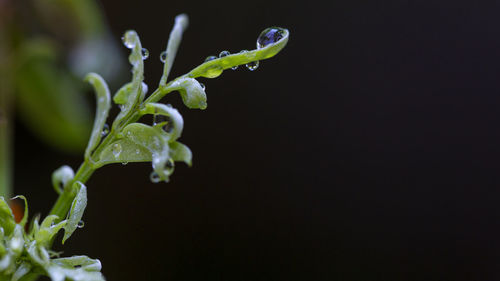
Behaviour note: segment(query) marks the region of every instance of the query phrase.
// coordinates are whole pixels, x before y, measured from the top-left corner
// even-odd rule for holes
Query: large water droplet
[[[246,63],[247,70],[248,68],[251,72],[252,71],[256,70],[259,66],[259,61],[253,61],[255,62],[251,62],[247,64]]]
[[[167,58],[167,53],[168,52],[164,51],[160,54],[160,59],[162,63],[165,63]]]
[[[209,56],[205,58],[204,62],[206,62],[217,59],[217,57],[215,56]]]
[[[207,69],[203,76],[203,77],[210,78],[215,78],[219,76],[223,73],[224,69],[221,67],[217,65],[215,65],[208,69]]]
[[[149,57],[149,52],[146,48],[142,48],[141,53],[142,59],[145,60]]]
[[[135,45],[134,36],[134,32],[132,31],[126,31],[122,37],[121,36],[122,41],[125,46],[126,47],[130,49],[134,47]]]
[[[284,37],[285,33],[284,29],[276,27],[270,27],[272,28],[268,28],[263,31],[262,31],[257,40],[257,47],[258,49],[266,47],[267,45],[272,44],[278,41],[282,38]]]
[[[122,147],[119,143],[115,143],[112,148],[112,152],[115,158],[118,158],[122,151]]]
[[[151,171],[150,178],[151,182],[156,183],[160,182],[161,179],[159,175],[154,170],[152,173]]]
[[[108,135],[109,133],[109,126],[108,124],[104,124],[103,129],[101,133],[101,136],[104,137]]]
[[[85,224],[83,220],[80,220],[77,225],[78,228],[83,228]]]

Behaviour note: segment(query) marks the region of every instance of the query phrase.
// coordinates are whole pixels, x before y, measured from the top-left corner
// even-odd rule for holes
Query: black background
[[[500,280],[500,196],[498,169],[500,137],[500,80],[500,1],[337,1],[333,2],[209,1],[202,3],[187,1],[131,1],[105,0],[102,6],[117,41],[126,29],[136,29],[151,55],[146,62],[146,81],[152,90],[161,76],[162,67],[158,57],[165,45],[176,13],[189,13],[190,21],[174,66],[173,76],[187,72],[207,56],[253,48],[259,32],[269,26],[287,27],[291,32],[289,44],[277,57],[262,62],[257,71],[227,71],[219,78],[202,80],[207,87],[208,107],[205,111],[185,109],[177,94],[166,98],[184,115],[185,127],[181,141],[192,149],[195,163],[191,169],[179,163],[170,184],[152,184],[149,180],[150,164],[113,165],[98,170],[88,183],[89,203],[85,216],[85,228],[77,231],[65,246],[65,254],[85,254],[103,261],[103,273],[111,280]],[[50,172],[66,162],[76,168],[81,158],[62,154],[39,142],[18,123],[16,131],[16,193],[27,194],[32,210],[46,213],[55,197],[50,186]]]

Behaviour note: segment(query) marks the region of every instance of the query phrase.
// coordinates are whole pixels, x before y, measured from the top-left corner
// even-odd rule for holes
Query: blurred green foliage
[[[120,52],[116,43],[112,40],[98,5],[94,0],[34,0],[26,1],[4,0],[0,2],[0,73],[2,74],[0,92],[3,101],[0,108],[5,119],[11,119],[15,108],[21,121],[37,136],[55,148],[68,152],[78,153],[84,149],[92,126],[91,109],[83,93],[88,89],[81,80],[85,74],[92,71],[100,72],[109,82],[117,79],[123,66],[120,59]]]

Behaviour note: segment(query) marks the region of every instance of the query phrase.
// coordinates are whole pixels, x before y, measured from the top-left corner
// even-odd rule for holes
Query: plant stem
[[[78,191],[74,188],[74,183],[78,181],[85,184],[97,167],[93,167],[88,161],[84,161],[81,165],[72,181],[70,181],[59,196],[57,200],[49,214],[50,215],[57,215],[60,220],[64,219],[71,206],[72,203]],[[102,150],[117,139],[117,131],[121,131],[128,124],[138,121],[141,116],[138,112],[142,109],[146,103],[155,102],[159,101],[160,99],[173,90],[169,85],[176,80],[173,80],[165,86],[161,86],[139,105],[137,110],[122,122],[121,126],[114,130],[103,140],[92,154],[91,160],[100,154]],[[178,78],[186,76],[184,75]]]

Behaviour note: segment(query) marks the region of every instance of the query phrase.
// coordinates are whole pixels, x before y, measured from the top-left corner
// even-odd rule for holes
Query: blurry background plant
[[[82,79],[85,74],[91,71],[98,71],[112,86],[123,70],[123,61],[120,57],[121,51],[117,45],[117,40],[113,40],[97,3],[93,0],[38,0],[26,1],[0,0],[0,158],[0,195],[11,196],[12,138],[13,115],[15,111],[28,128],[41,139],[55,148],[70,153],[81,152],[87,142],[92,123],[92,111],[89,107],[87,98],[82,94],[85,90]]]

